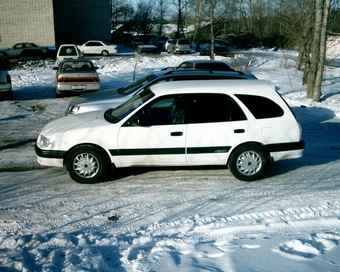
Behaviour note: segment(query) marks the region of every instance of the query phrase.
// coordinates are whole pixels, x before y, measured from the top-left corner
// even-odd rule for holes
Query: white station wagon
[[[207,81],[180,81],[161,83],[149,87],[116,108],[73,115],[69,115],[48,124],[43,128],[37,140],[35,149],[40,165],[66,167],[72,179],[80,183],[93,183],[103,181],[109,173],[116,168],[136,166],[181,166],[226,165],[235,177],[241,180],[248,181],[259,179],[264,173],[267,165],[274,161],[302,157],[305,143],[301,139],[302,130],[293,113],[287,104],[276,91],[274,84],[268,81],[256,80],[209,80]]]

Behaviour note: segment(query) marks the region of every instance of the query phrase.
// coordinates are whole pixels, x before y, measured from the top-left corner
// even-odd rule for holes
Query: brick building
[[[59,45],[65,43],[74,43],[78,44],[86,41],[90,39],[109,40],[111,36],[110,31],[111,27],[110,12],[110,0],[13,0],[0,0],[0,48],[5,47],[9,47],[20,42],[33,42],[39,45]]]

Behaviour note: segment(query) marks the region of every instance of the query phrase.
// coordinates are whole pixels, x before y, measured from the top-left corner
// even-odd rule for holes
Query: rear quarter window
[[[262,119],[279,117],[283,116],[284,112],[282,108],[272,100],[265,97],[252,95],[244,95],[236,94],[235,96],[246,106],[256,119]]]
[[[203,123],[222,122],[237,121],[246,120],[246,117],[243,112],[235,102],[229,96],[222,94],[198,94],[191,96],[189,102],[188,123]]]

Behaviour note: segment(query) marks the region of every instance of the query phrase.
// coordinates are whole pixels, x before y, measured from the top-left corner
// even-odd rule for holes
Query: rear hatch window
[[[178,39],[178,44],[190,44],[189,40],[185,39],[180,39],[179,41]]]

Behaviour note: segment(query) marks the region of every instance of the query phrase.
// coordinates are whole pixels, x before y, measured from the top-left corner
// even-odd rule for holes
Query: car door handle
[[[183,132],[171,132],[171,136],[183,136]]]
[[[243,129],[235,129],[234,132],[235,133],[239,134],[237,133],[243,133],[246,131]]]

